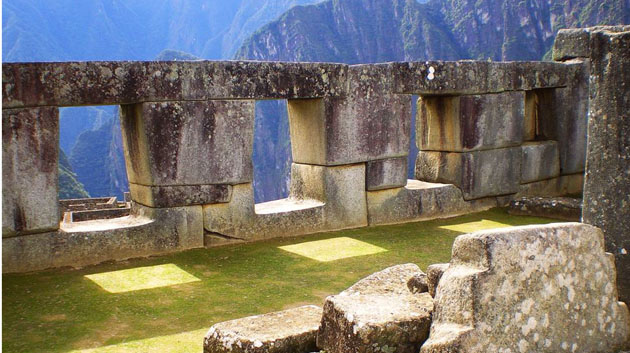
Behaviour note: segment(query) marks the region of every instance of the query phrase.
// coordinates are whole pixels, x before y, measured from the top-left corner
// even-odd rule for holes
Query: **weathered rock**
[[[407,285],[408,289],[413,293],[421,293],[428,292],[427,274],[423,273],[419,274],[417,274],[408,280]]]
[[[253,172],[251,158],[253,141],[254,107],[253,101],[197,101],[191,102],[147,103],[122,106],[121,117],[126,164],[130,183],[142,186],[158,186],[162,188],[152,188],[131,187],[132,199],[150,206],[170,207],[203,203],[225,202],[229,194],[224,186],[207,186],[213,184],[237,184],[251,181]],[[188,198],[182,192],[191,193]]]
[[[50,268],[67,266],[78,267],[97,264],[105,261],[118,260],[164,254],[194,248],[203,247],[203,219],[201,206],[170,208],[151,208],[133,204],[130,216],[115,219],[86,221],[77,223],[64,223],[59,231],[3,239],[2,249],[3,273],[36,271]]]
[[[392,267],[367,277],[338,295],[328,297],[325,302],[321,325],[317,337],[317,346],[330,353],[379,352],[416,353],[427,337],[430,325],[433,302],[428,293],[411,293],[407,287],[407,283],[413,276],[423,274],[416,265],[407,264]]]
[[[288,108],[291,136],[293,161],[297,163],[323,165],[329,166],[356,163],[389,158],[404,157],[408,155],[411,131],[411,97],[406,95],[391,94],[392,81],[390,65],[356,65],[348,69],[348,91],[344,97],[334,97],[315,100],[289,100]]]
[[[584,190],[583,222],[602,228],[606,238],[606,249],[614,254],[618,271],[617,281],[622,300],[630,303],[630,205],[630,118],[627,114],[630,110],[630,95],[627,88],[630,83],[630,25],[625,32],[614,33],[614,28],[610,30],[604,29],[591,32],[590,44],[591,52],[591,95],[588,128],[588,139],[587,162]]]
[[[572,174],[584,171],[586,148],[586,140],[589,82],[589,60],[580,60],[569,61],[565,64],[569,69],[566,73],[566,87],[562,88],[529,91],[527,101],[532,102],[533,107],[527,110],[526,121],[535,121],[536,136],[529,139],[557,141],[559,153],[561,174]]]
[[[562,64],[550,62],[498,62],[476,61],[428,61],[426,62],[408,62],[392,63],[393,89],[395,93],[426,95],[459,95],[497,93],[508,91],[519,91],[543,88],[563,87],[565,83],[566,70],[571,70]]]
[[[583,190],[584,176],[583,174],[574,174],[570,175],[565,175],[555,178],[519,185],[519,192],[515,195],[516,197],[531,196],[563,196],[567,195],[574,196],[581,195]]]
[[[215,324],[210,329],[204,339],[204,353],[308,353],[316,350],[316,336],[323,310],[318,306],[309,305],[287,310],[243,318]]]
[[[541,141],[537,142],[527,142],[522,145],[521,183],[527,183],[554,178],[559,176],[560,168],[557,143],[554,141]]]
[[[368,224],[373,225],[391,224],[429,219],[451,217],[472,212],[478,212],[498,206],[496,198],[487,198],[469,201],[464,200],[460,189],[453,185],[432,183],[415,180],[408,180],[406,187],[367,192],[368,216]]]
[[[590,54],[589,40],[590,36],[588,29],[560,29],[554,41],[553,52],[553,60],[558,61],[563,61],[578,58],[588,58]]]
[[[431,296],[435,298],[436,292],[437,287],[442,276],[445,271],[449,268],[449,264],[434,264],[427,267],[427,277],[428,291]]]
[[[165,186],[147,186],[138,184],[130,183],[130,188],[131,192],[134,196],[134,201],[143,205],[151,207],[172,207],[196,205],[200,205],[230,202],[232,185],[187,185]]]
[[[416,142],[419,150],[461,152],[518,146],[523,142],[524,105],[525,97],[524,92],[508,92],[506,93],[481,95],[421,97],[418,101],[418,106]]]
[[[416,161],[416,178],[428,182],[453,184],[461,189],[465,200],[477,199],[489,196],[505,195],[515,193],[519,190],[519,182],[521,174],[521,147],[459,153],[420,151]]]
[[[508,214],[518,215],[544,217],[579,222],[581,218],[582,210],[582,199],[563,197],[524,197],[512,201],[508,210]]]
[[[58,150],[59,131],[58,110],[55,106],[30,109],[2,109],[2,232],[4,237],[55,230],[59,228],[58,191]]]
[[[614,352],[623,346],[629,335],[629,313],[625,304],[617,301],[617,291],[614,283],[615,271],[613,259],[605,254],[603,235],[598,228],[579,223],[556,224],[484,231],[460,236],[455,240],[451,264],[440,280],[435,299],[435,308],[429,340],[422,347],[421,353],[442,352],[556,352],[571,351],[578,352]]]
[[[167,62],[78,62],[56,63],[2,63],[2,102],[4,108],[39,106],[69,106],[123,104],[142,102],[225,99],[267,99],[313,98],[344,95],[347,75],[347,64],[226,61],[199,61],[193,62],[171,61]]]
[[[207,231],[235,238],[250,240],[292,235],[306,234],[323,231],[367,226],[367,204],[365,194],[365,164],[329,167],[293,163],[292,168],[290,193],[289,198],[255,205],[251,184],[242,184],[233,186],[232,196],[229,203],[204,205],[204,224]]]
[[[395,158],[373,161],[369,161],[366,165],[366,190],[371,191],[401,187],[405,186],[407,182],[407,167],[408,159],[406,156],[401,158]]]

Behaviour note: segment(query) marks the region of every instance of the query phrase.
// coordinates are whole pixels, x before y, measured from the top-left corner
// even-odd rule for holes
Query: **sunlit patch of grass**
[[[62,269],[29,274],[3,275],[2,298],[2,347],[4,352],[35,352],[66,353],[71,351],[104,352],[200,352],[204,334],[211,325],[217,322],[308,304],[320,305],[327,295],[338,293],[366,275],[396,264],[415,263],[425,270],[429,264],[449,262],[453,240],[460,234],[499,225],[518,225],[553,222],[548,219],[512,216],[502,209],[495,210],[449,219],[347,230],[208,249],[198,249],[159,257],[98,265],[80,270]],[[84,277],[88,275],[157,266],[172,264],[200,281],[111,294]],[[279,248],[308,242],[343,238],[345,237],[387,250],[376,253],[324,262],[290,253]],[[468,223],[468,228],[445,228]]]
[[[465,222],[440,226],[439,228],[463,233],[467,233],[474,232],[480,230],[502,228],[509,227],[512,225],[508,224],[485,219],[479,221]]]
[[[326,262],[359,256],[371,255],[387,251],[386,249],[361,241],[346,237],[340,237],[322,240],[306,242],[297,244],[279,247],[280,249],[309,258],[321,262]]]
[[[84,277],[92,281],[108,292],[113,293],[119,293],[175,285],[200,281],[198,278],[181,269],[176,264],[164,264],[155,266],[139,267],[122,270],[85,275]]]

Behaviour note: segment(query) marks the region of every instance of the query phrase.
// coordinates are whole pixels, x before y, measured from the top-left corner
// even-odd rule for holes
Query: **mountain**
[[[89,195],[82,184],[77,180],[77,176],[73,171],[69,161],[66,155],[61,148],[59,151],[59,198],[62,199],[87,198]]]
[[[285,61],[341,62],[350,64],[395,61],[451,60],[465,59],[492,60],[541,60],[549,53],[558,28],[583,27],[601,24],[630,24],[630,0],[433,0],[423,3],[412,0],[329,0],[315,5],[294,7],[272,22],[263,27],[246,40],[235,56],[239,59]],[[257,202],[285,196],[290,172],[283,167],[291,159],[290,150],[284,146],[290,145],[286,115],[273,133],[281,140],[267,140],[255,135],[255,156],[266,156],[268,162],[279,166],[272,178],[277,182],[264,184],[264,193],[255,189]],[[281,103],[267,108],[261,118],[270,120],[257,122],[256,126],[271,126],[284,109]],[[409,157],[409,176],[413,177],[413,168],[417,151],[412,140]],[[260,169],[269,170],[264,164]],[[416,136],[412,128],[412,139]],[[267,189],[275,185],[276,189]]]
[[[92,197],[115,196],[122,200],[124,192],[128,191],[128,183],[122,146],[122,137],[119,119],[117,117],[105,120],[102,125],[92,130],[84,131],[79,135],[70,155],[69,160],[76,173],[78,181],[82,183]]]

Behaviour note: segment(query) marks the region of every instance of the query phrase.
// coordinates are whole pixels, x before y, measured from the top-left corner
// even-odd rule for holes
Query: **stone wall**
[[[516,194],[561,194],[580,192],[584,158],[583,154],[585,121],[588,60],[560,62],[499,63],[471,61],[352,65],[317,63],[226,62],[100,62],[3,64],[3,269],[9,272],[27,271],[66,265],[80,265],[225,243],[459,215],[503,205]],[[121,105],[120,116],[133,209],[130,216],[120,219],[59,224],[57,192],[58,106]],[[252,187],[252,153],[255,100],[287,98],[293,157],[289,198],[255,205]],[[411,95],[419,95],[416,180],[406,180],[411,130]]]

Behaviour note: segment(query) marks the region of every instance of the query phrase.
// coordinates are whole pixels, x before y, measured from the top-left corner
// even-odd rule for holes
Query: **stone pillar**
[[[586,170],[584,191],[583,222],[597,226],[604,231],[606,246],[606,250],[614,254],[617,268],[617,282],[621,300],[630,303],[630,226],[630,27],[613,27],[593,28],[589,34],[566,32],[562,39],[572,47],[580,49],[579,53],[587,52],[591,59],[590,85],[590,106],[588,120],[588,137]],[[564,53],[571,53],[567,48]],[[575,33],[574,37],[567,36]]]
[[[291,136],[293,163],[327,166],[334,166],[370,162],[367,171],[367,189],[380,189],[404,186],[406,182],[406,163],[402,162],[408,155],[411,131],[411,95],[392,93],[392,82],[391,65],[358,65],[349,67],[347,90],[343,96],[317,99],[293,99],[288,101],[288,108]]]
[[[417,127],[417,145],[420,151],[416,163],[416,178],[423,181],[454,184],[462,190],[465,200],[494,196],[517,193],[521,174],[521,151],[519,147],[523,141],[524,129],[524,105],[525,97],[523,92],[505,92],[507,93],[476,95],[423,97],[418,100]]]
[[[59,116],[57,107],[41,107],[37,108],[2,109],[2,143],[3,147],[2,162],[2,229],[3,237],[8,237],[20,235],[53,231],[59,229],[58,190]]]
[[[253,142],[254,112],[254,102],[249,100],[235,101],[217,101],[151,102],[121,106],[121,122],[126,161],[132,199],[140,204],[151,207],[170,207],[199,205],[228,202],[230,198],[232,185],[252,182],[253,175],[251,158]]]

